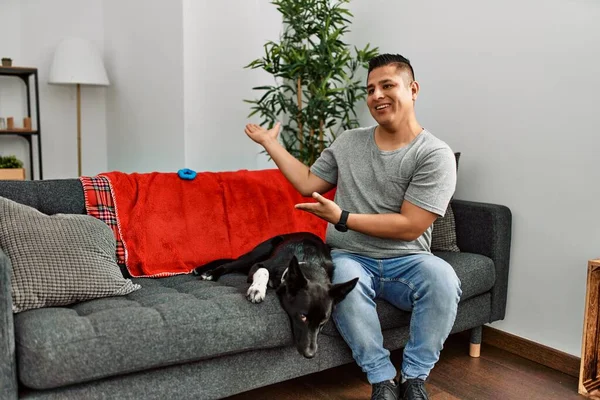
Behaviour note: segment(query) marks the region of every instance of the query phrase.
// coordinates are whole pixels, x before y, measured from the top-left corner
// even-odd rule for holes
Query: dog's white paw
[[[262,302],[265,298],[266,294],[266,287],[264,286],[254,284],[249,287],[249,288],[247,292],[247,299],[253,303],[258,303]]]
[[[213,275],[208,272],[200,275],[200,279],[203,280],[212,281],[213,279]]]
[[[269,281],[269,273],[267,269],[263,268],[258,268],[253,276],[252,283],[247,292],[247,299],[253,303],[260,303],[265,299],[268,281]]]

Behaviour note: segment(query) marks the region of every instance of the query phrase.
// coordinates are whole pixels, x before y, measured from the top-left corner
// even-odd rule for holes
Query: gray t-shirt
[[[399,213],[405,198],[413,204],[443,217],[448,204],[455,191],[456,181],[456,161],[453,152],[446,143],[424,130],[408,145],[393,151],[381,151],[376,144],[374,136],[376,126],[345,131],[326,149],[311,167],[311,172],[328,182],[337,186],[335,197],[335,202],[343,209],[351,213],[368,214]],[[326,241],[334,249],[339,249],[375,258],[391,258],[409,254],[430,252],[432,225],[418,239],[408,242],[399,240],[378,238],[350,230],[344,233],[337,231],[331,223],[327,227]]]

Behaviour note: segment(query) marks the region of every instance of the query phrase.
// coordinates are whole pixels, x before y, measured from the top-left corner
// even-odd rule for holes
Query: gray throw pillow
[[[34,208],[0,197],[0,247],[12,263],[11,282],[12,306],[14,313],[42,307],[66,305],[95,298],[126,295],[142,287],[124,278],[116,261],[116,242],[112,230],[105,223],[94,217],[85,215],[58,214],[50,216],[42,213]]]
[[[455,217],[451,206],[449,203],[444,217],[438,217],[433,225],[432,234],[431,251],[439,251],[460,252],[457,242],[455,221]],[[455,155],[457,171],[461,153],[457,152]]]

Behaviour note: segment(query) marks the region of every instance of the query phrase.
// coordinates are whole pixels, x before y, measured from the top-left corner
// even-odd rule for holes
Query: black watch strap
[[[346,232],[348,229],[346,223],[347,225],[348,215],[349,217],[349,212],[345,210],[342,210],[341,216],[339,221],[335,226],[336,230],[340,231],[341,232]]]

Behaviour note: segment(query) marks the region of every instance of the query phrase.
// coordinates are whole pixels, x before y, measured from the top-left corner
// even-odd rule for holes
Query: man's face
[[[367,103],[370,113],[379,125],[392,127],[397,126],[414,113],[414,102],[417,96],[419,87],[417,82],[410,82],[410,78],[400,69],[393,65],[382,66],[371,71],[368,77],[367,86]]]

